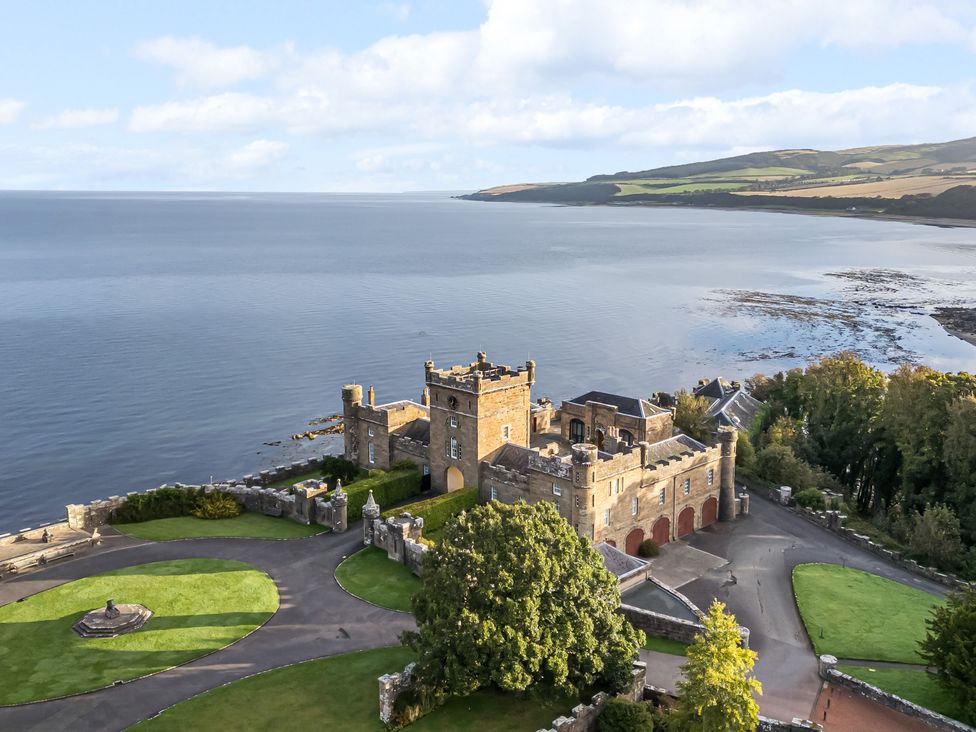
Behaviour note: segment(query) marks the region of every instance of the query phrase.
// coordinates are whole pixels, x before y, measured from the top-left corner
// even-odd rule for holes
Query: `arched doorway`
[[[715,522],[717,515],[717,501],[715,497],[710,497],[703,504],[701,512],[701,526],[704,527],[710,525]]]
[[[573,444],[578,444],[586,442],[585,435],[585,426],[584,422],[578,419],[572,419],[570,422],[570,442]]]
[[[678,517],[677,528],[677,537],[680,538],[694,532],[694,509],[689,506],[682,510]]]
[[[626,536],[626,553],[635,556],[638,554],[638,550],[641,544],[644,540],[644,531],[640,528],[635,528]]]
[[[619,438],[620,442],[628,446],[633,446],[634,442],[634,436],[630,431],[626,430],[620,430],[619,434]]]
[[[598,429],[595,434],[596,436],[596,445],[599,451],[604,451],[604,434],[603,430]]]
[[[658,546],[662,546],[670,541],[670,520],[666,517],[660,517],[653,526],[652,533],[652,537],[654,541]]]
[[[446,473],[446,483],[448,492],[459,490],[464,487],[464,480],[462,472],[456,466],[448,466]]]

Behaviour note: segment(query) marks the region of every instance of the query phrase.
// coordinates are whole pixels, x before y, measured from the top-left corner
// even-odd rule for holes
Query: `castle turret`
[[[363,389],[361,385],[355,384],[346,384],[341,388],[343,411],[344,458],[353,462],[358,462],[358,446],[359,410],[362,405],[363,397]]]
[[[721,457],[719,503],[718,517],[720,521],[729,521],[735,519],[735,464],[737,433],[737,429],[727,426],[719,427],[718,437],[721,447]]]

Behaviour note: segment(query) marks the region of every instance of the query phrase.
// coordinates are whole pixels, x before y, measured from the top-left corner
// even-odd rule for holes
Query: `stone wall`
[[[421,576],[424,557],[428,549],[421,541],[424,522],[422,517],[414,517],[406,512],[389,518],[384,521],[380,518],[381,508],[375,501],[371,491],[362,509],[363,523],[363,543],[367,546],[372,545],[386,552],[390,560],[403,564],[415,575]]]
[[[378,678],[379,694],[379,716],[384,725],[389,724],[392,718],[397,698],[403,693],[416,687],[419,682],[414,672],[416,664],[412,662],[407,664],[403,671],[386,674]]]
[[[26,570],[74,555],[99,543],[100,539],[97,531],[92,534],[87,532],[72,529],[67,522],[52,524],[45,524],[35,529],[27,528],[15,534],[0,534],[0,577],[17,574]]]
[[[587,705],[580,704],[573,708],[568,715],[556,718],[548,730],[541,730],[537,732],[593,732],[596,728],[598,718],[610,696],[604,692],[600,692],[593,697],[591,703]],[[646,676],[646,664],[642,662],[635,662],[631,675],[631,682],[628,688],[617,696],[634,702],[643,700]]]
[[[704,625],[629,605],[622,604],[618,610],[635,628],[642,630],[650,635],[687,643],[693,642],[698,635],[704,631]],[[743,626],[739,626],[739,630],[743,648],[749,648],[750,630]],[[686,600],[681,594],[669,588],[669,591]],[[692,608],[696,606],[687,601]]]
[[[819,661],[820,676],[828,682],[848,689],[862,696],[922,722],[932,728],[946,732],[972,732],[974,728],[913,703],[839,671],[835,667],[837,663],[836,657],[822,654]]]

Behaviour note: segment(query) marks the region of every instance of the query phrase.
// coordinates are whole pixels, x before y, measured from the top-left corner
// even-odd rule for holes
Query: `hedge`
[[[391,517],[403,512],[407,512],[416,517],[422,517],[424,521],[424,533],[435,531],[448,523],[451,519],[462,511],[469,511],[479,503],[479,492],[477,488],[470,487],[391,509],[383,513],[383,518]]]
[[[164,487],[153,491],[129,496],[125,503],[114,511],[108,523],[134,523],[162,518],[178,517],[191,515],[198,507],[204,492],[202,488],[184,489],[170,487]]]
[[[418,470],[413,469],[395,471],[357,481],[345,489],[348,495],[347,514],[349,522],[361,519],[362,509],[368,499],[369,493],[371,489],[376,502],[381,506],[388,505],[399,502],[419,494],[422,477]]]

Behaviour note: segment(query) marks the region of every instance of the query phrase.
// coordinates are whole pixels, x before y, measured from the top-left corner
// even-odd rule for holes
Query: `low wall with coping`
[[[692,643],[698,635],[705,631],[702,624],[628,605],[622,604],[617,611],[624,616],[632,626],[653,636],[665,638],[685,643]],[[749,648],[750,630],[743,626],[738,626],[743,648]]]
[[[538,730],[538,732],[593,732],[596,728],[598,718],[607,702],[612,697],[603,691],[593,696],[590,704],[580,704],[574,707],[568,715],[558,717],[552,721],[551,727],[547,730]],[[634,662],[631,674],[631,680],[629,686],[621,693],[616,695],[617,698],[624,698],[634,702],[644,700],[646,673],[646,664],[642,662]]]
[[[973,732],[973,728],[961,722],[952,719],[890,693],[836,669],[837,658],[830,655],[822,655],[819,659],[819,669],[821,677],[829,683],[848,689],[862,696],[922,722],[932,728],[946,732]]]
[[[363,546],[374,546],[386,552],[390,560],[403,564],[415,575],[421,576],[424,558],[429,548],[421,542],[424,523],[423,517],[415,517],[406,511],[383,521],[381,517],[381,507],[375,502],[371,490],[362,510]]]

